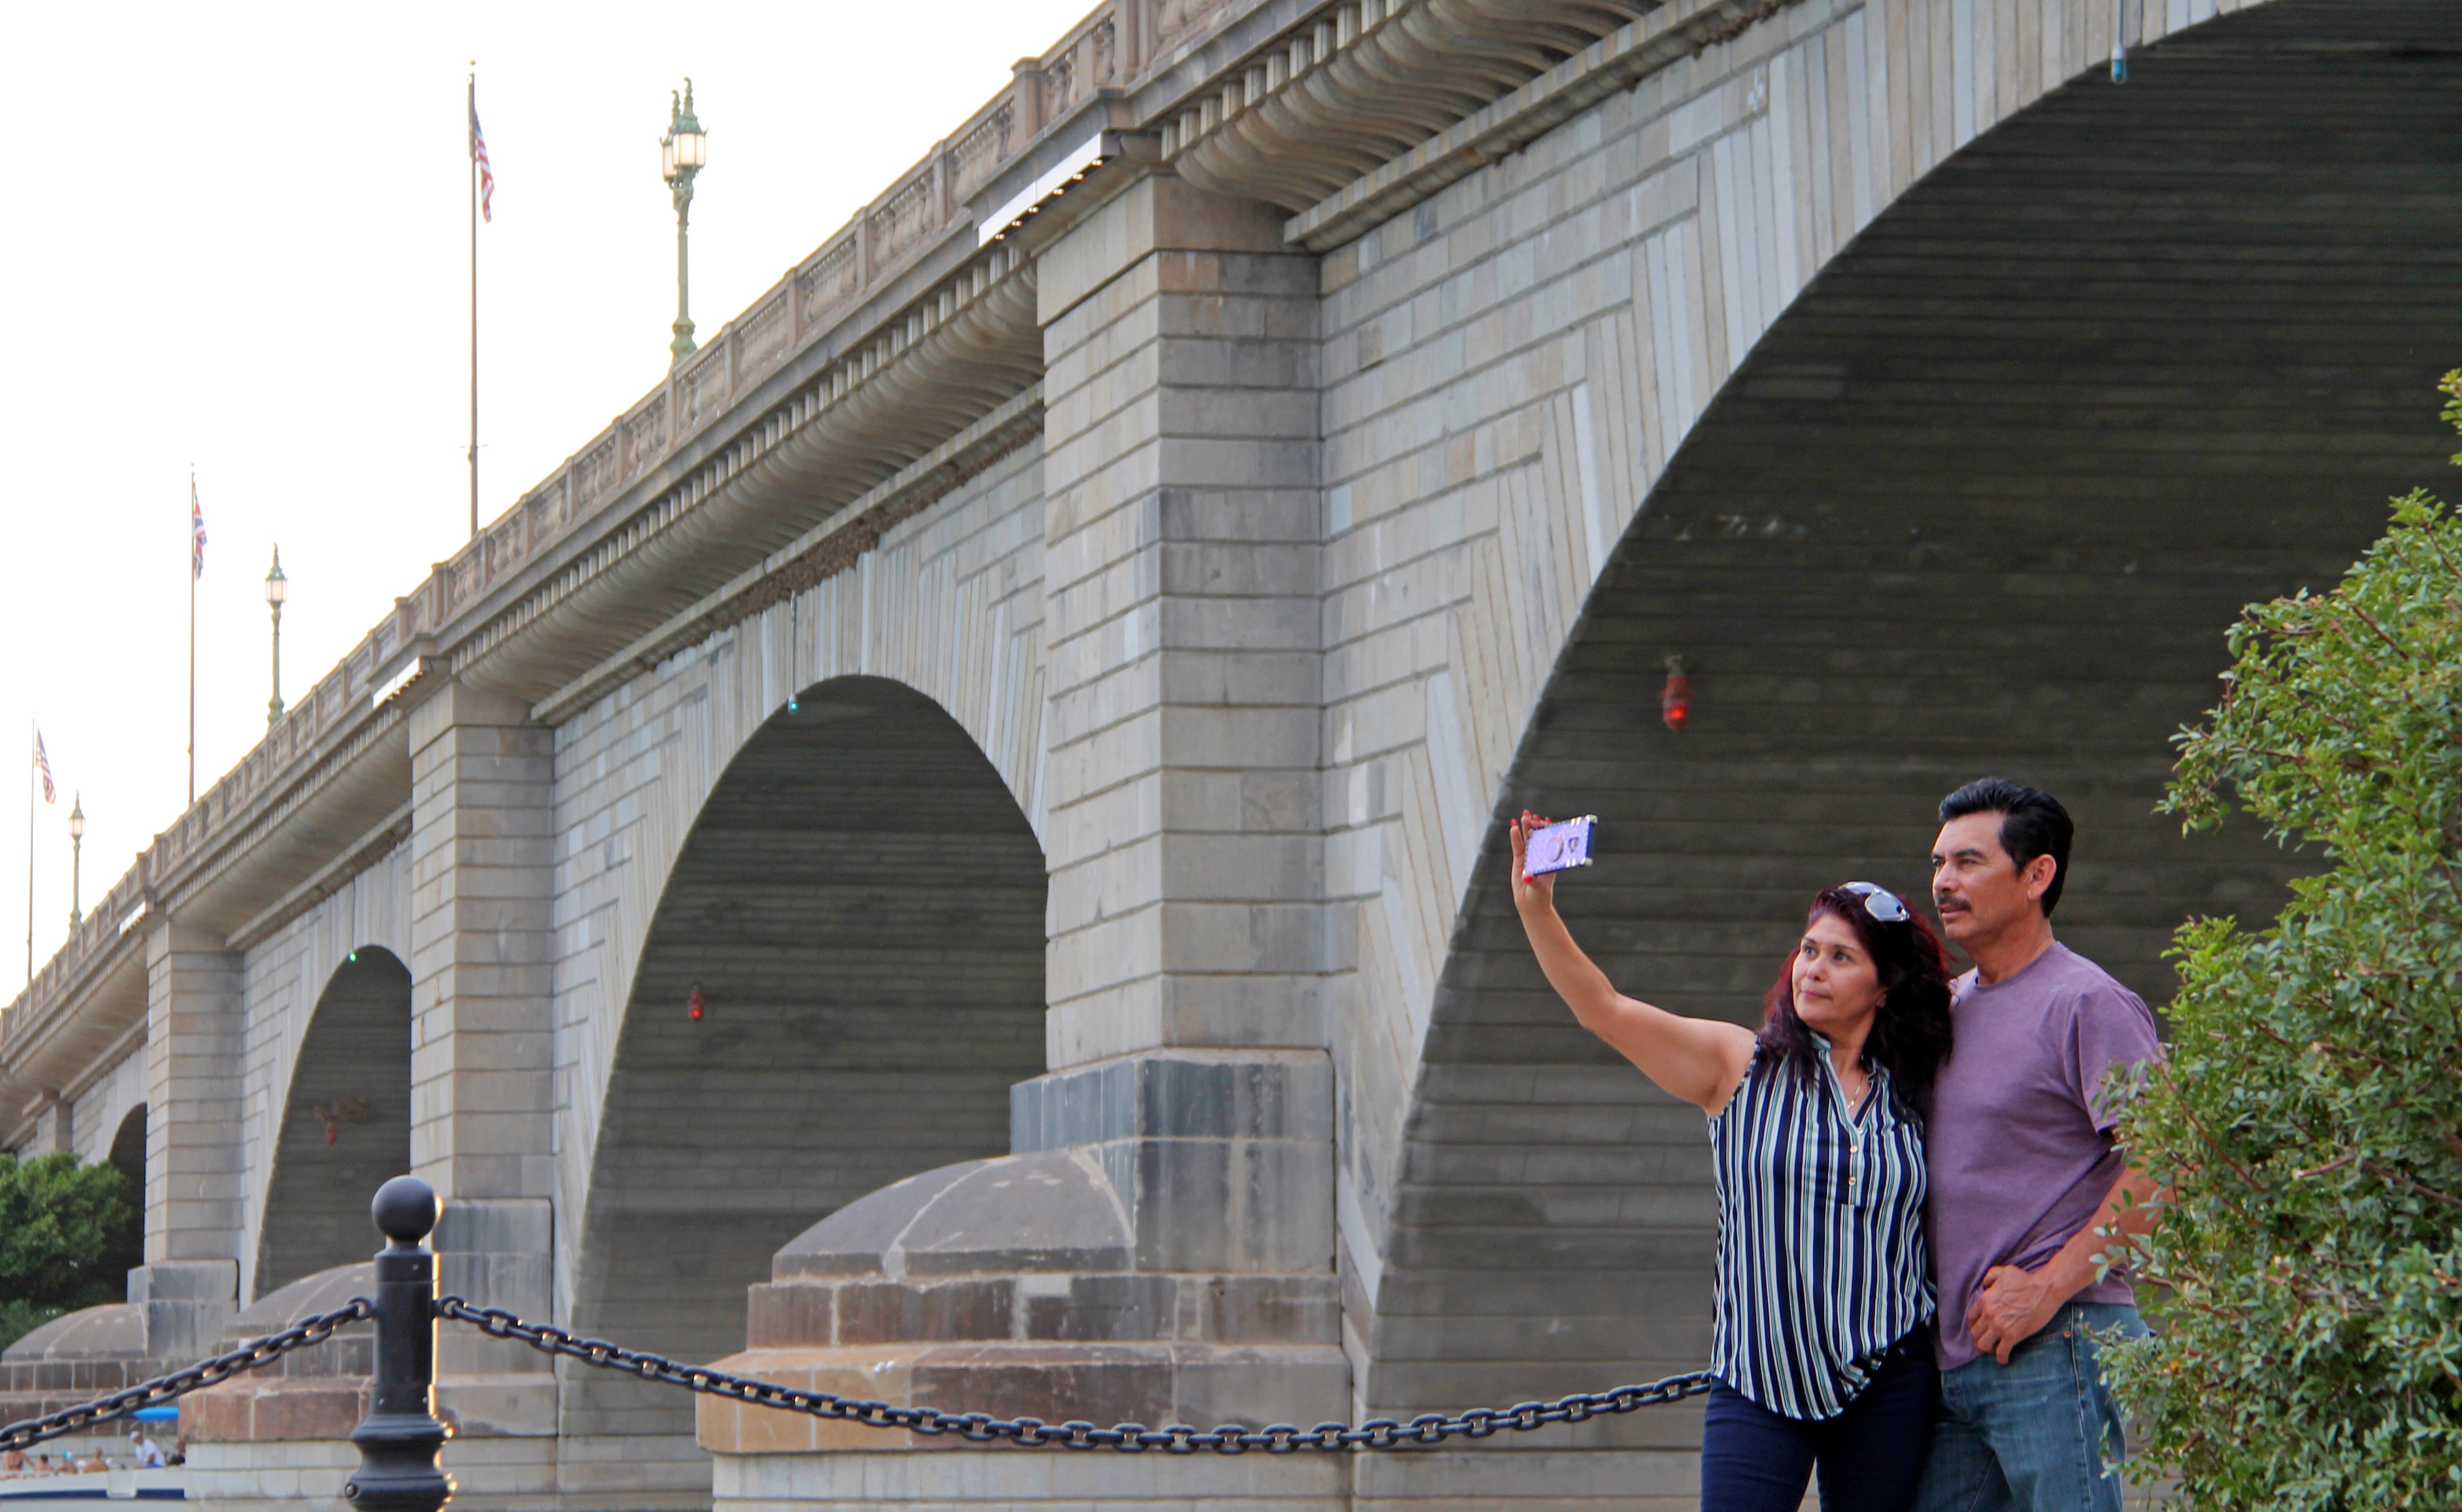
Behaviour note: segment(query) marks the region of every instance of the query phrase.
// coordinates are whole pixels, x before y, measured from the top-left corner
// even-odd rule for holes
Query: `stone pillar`
[[[1321,1008],[1328,960],[1319,809],[1320,639],[1316,263],[1284,248],[1279,210],[1204,194],[1162,174],[1131,184],[1042,249],[1036,270],[1045,344],[1046,607],[1051,675],[1046,758],[1047,1074],[1014,1089],[1009,1157],[926,1173],[841,1208],[782,1251],[751,1300],[750,1350],[730,1367],[765,1377],[963,1411],[1115,1422],[1325,1421],[1350,1404],[1334,1267],[1333,1082]],[[720,1503],[979,1502],[1012,1507],[1191,1500],[1291,1512],[1342,1505],[1348,1465],[1323,1456],[1172,1463],[1169,1477],[1123,1457],[935,1454],[941,1440],[802,1422],[704,1400],[700,1423]]]
[[[1047,597],[1052,671],[1047,780],[1049,1073],[1013,1095],[1014,1149],[1078,1149],[1095,1153],[1130,1214],[1141,1270],[1331,1276],[1333,1244],[1331,1087],[1321,1004],[1328,961],[1318,788],[1321,693],[1316,262],[1285,248],[1276,208],[1209,195],[1162,175],[1143,180],[1053,243],[1037,267],[1046,352]]]
[[[551,732],[530,724],[520,702],[450,682],[410,710],[413,816],[410,845],[411,1165],[445,1200],[434,1236],[440,1291],[542,1319],[551,1316],[553,1241],[550,972],[552,751]],[[193,1395],[184,1409],[191,1497],[262,1508],[310,1498],[328,1501],[359,1458],[346,1437],[365,1410],[370,1335],[358,1325],[320,1350]],[[557,1378],[547,1356],[450,1322],[437,1332],[437,1410],[455,1429],[448,1459],[465,1504],[489,1509],[558,1506]],[[237,1324],[266,1332],[367,1288],[366,1265],[323,1270],[261,1297]],[[584,1500],[574,1505],[640,1507],[640,1501]],[[132,1274],[132,1301],[140,1279],[163,1266]],[[382,1242],[370,1224],[368,1253]]]
[[[155,1358],[186,1359],[205,1353],[237,1308],[238,1265],[244,1190],[241,1116],[242,961],[219,937],[174,921],[155,928],[146,938],[148,1095],[144,1265],[129,1273],[127,1298],[144,1308],[146,1353]]]
[[[448,1199],[548,1199],[552,1195],[550,983],[552,732],[530,724],[517,701],[455,684],[419,704],[411,717],[412,778],[413,1163],[415,1172]]]
[[[1138,183],[1042,253],[1037,277],[1046,338],[1047,595],[1051,685],[1047,844],[1051,875],[1048,1060],[1055,1069],[1166,1047],[1320,1047],[1325,961],[1317,786],[1320,695],[1315,261],[1284,249],[1277,209],[1199,193],[1172,177]]]
[[[411,845],[412,1163],[446,1201],[435,1235],[440,1290],[544,1320],[552,1312],[552,1158],[551,961],[552,831],[552,737],[517,700],[453,682],[417,705],[410,717],[413,808]],[[518,1345],[486,1339],[464,1328],[447,1328],[439,1338],[440,1399],[469,1433],[535,1436],[553,1435],[555,1394],[548,1361]]]
[[[55,1089],[45,1089],[41,1094],[37,1125],[38,1138],[46,1142],[22,1152],[27,1156],[75,1151],[74,1123],[75,1104]],[[140,1193],[138,1199],[142,1204],[144,1196]]]

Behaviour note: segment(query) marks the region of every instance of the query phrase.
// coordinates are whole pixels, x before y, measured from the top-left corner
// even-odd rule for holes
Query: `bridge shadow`
[[[362,945],[335,971],[319,996],[296,1057],[275,1142],[250,1295],[256,1300],[315,1272],[365,1263],[372,1249],[367,1197],[385,1180],[410,1168],[412,977],[404,963],[387,949]]]
[[[103,1158],[123,1177],[129,1211],[125,1220],[111,1231],[98,1268],[101,1275],[116,1285],[123,1283],[126,1272],[142,1264],[148,1128],[148,1111],[144,1102],[137,1101],[121,1116]]]
[[[637,967],[607,1092],[576,1270],[572,1322],[583,1332],[701,1362],[743,1349],[746,1286],[768,1279],[773,1252],[840,1205],[922,1170],[1007,1152],[1009,1086],[1043,1071],[1045,877],[1043,851],[1003,779],[956,721],[926,696],[883,678],[843,678],[821,684],[771,718],[729,763],[701,811],[659,900]],[[590,1372],[567,1372],[561,1395],[566,1435],[691,1433],[693,1407],[681,1393]]]

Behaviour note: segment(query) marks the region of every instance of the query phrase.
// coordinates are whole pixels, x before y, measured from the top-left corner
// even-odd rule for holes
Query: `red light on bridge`
[[[1668,674],[1661,697],[1662,719],[1671,731],[1681,731],[1688,723],[1692,702],[1692,688],[1684,673],[1681,656],[1672,656],[1667,659]]]
[[[687,1000],[688,1017],[695,1022],[701,1021],[704,1015],[705,1002],[702,992],[697,985],[691,991]]]

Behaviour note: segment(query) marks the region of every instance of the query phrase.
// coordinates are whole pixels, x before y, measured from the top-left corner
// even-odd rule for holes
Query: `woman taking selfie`
[[[1802,937],[1766,997],[1761,1028],[1675,1015],[1620,994],[1575,942],[1552,904],[1554,875],[1525,874],[1529,834],[1546,822],[1525,814],[1512,826],[1514,900],[1543,971],[1579,1021],[1668,1092],[1708,1113],[1719,1219],[1712,1372],[1702,1454],[1702,1512],[1794,1512],[1817,1465],[1824,1512],[1902,1512],[1911,1501],[1929,1445],[1938,1391],[1929,1334],[1935,1302],[1922,1223],[1926,1187],[1922,1121],[1936,1070],[1951,1048],[1950,988],[1941,948],[1926,924],[1896,895],[1867,881],[1832,886],[1814,898]]]

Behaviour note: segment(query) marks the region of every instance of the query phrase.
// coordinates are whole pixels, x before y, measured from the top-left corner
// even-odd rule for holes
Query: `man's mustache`
[[[1935,893],[1933,898],[1936,912],[1967,911],[1968,906],[1958,896],[1940,893]]]

